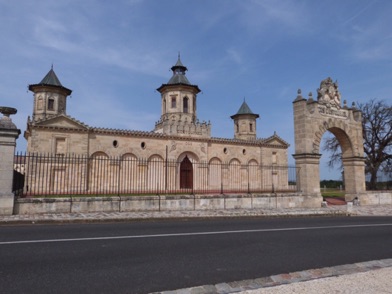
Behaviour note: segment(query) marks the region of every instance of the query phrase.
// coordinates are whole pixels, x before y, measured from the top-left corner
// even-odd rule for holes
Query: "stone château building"
[[[224,184],[250,187],[255,191],[263,190],[262,184],[268,177],[268,185],[283,188],[288,186],[287,166],[287,156],[288,143],[275,134],[266,138],[256,138],[258,114],[253,113],[244,100],[237,113],[231,116],[233,120],[233,138],[219,138],[211,137],[211,122],[199,121],[197,114],[197,95],[200,91],[198,86],[190,83],[186,75],[187,68],[178,57],[177,63],[171,68],[173,74],[167,83],[161,85],[157,90],[161,95],[161,115],[153,130],[148,132],[144,131],[125,130],[91,127],[67,114],[67,97],[73,92],[62,85],[52,68],[39,83],[29,85],[29,90],[34,93],[33,114],[28,119],[24,136],[27,141],[27,152],[39,154],[54,154],[59,157],[71,154],[91,158],[117,158],[130,160],[132,164],[131,169],[138,175],[136,186],[145,185],[152,186],[159,185],[164,179],[151,174],[150,162],[162,162],[161,169],[165,169],[166,178],[169,170],[170,178],[165,180],[165,187],[195,189],[199,186],[208,186],[211,190],[217,190]],[[50,173],[52,188],[58,177],[67,178],[69,182],[75,182],[69,170],[64,166],[52,168]],[[280,174],[264,167],[285,166],[287,170]],[[235,169],[238,176],[232,178],[229,173]],[[100,176],[96,173],[90,175],[88,181]],[[115,174],[118,180],[125,175]],[[201,180],[201,174],[206,175],[206,180]],[[255,167],[252,173],[249,167]]]

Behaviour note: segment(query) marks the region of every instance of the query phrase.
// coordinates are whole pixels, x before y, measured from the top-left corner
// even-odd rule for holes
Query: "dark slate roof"
[[[256,117],[256,118],[260,116],[258,114],[254,114],[251,110],[250,108],[245,101],[244,101],[238,111],[235,115],[231,116],[231,118],[237,117],[239,115],[243,115],[247,114],[248,115],[252,115]]]
[[[167,84],[182,84],[191,85],[189,81],[185,75],[187,70],[187,69],[182,63],[180,59],[180,55],[178,55],[178,59],[176,63],[171,69],[173,71],[173,75]]]
[[[241,106],[237,113],[238,114],[253,114],[253,113],[250,108],[245,101],[244,101]]]
[[[189,81],[186,76],[187,67],[182,64],[179,54],[176,64],[170,69],[173,71],[173,75],[170,79],[167,84],[162,84],[157,90],[159,91],[166,86],[179,85],[186,85],[190,86],[194,88],[199,92],[200,92],[200,90],[197,85],[192,85]]]
[[[42,80],[39,84],[42,84],[56,86],[62,87],[62,85],[54,71],[52,67],[51,69],[47,74]]]
[[[67,92],[67,95],[70,95],[72,92],[73,91],[63,86],[55,73],[52,67],[48,73],[46,75],[41,81],[40,83],[36,84],[29,85],[29,90],[34,91],[34,88],[37,86],[49,86],[61,88]]]
[[[182,74],[176,73],[178,74],[173,74],[173,75],[170,80],[169,80],[167,84],[182,84],[191,85],[189,81],[185,75],[186,74]]]

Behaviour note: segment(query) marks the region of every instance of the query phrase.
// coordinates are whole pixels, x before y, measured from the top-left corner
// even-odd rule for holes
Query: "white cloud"
[[[267,33],[270,35],[283,34],[288,35],[309,32],[312,28],[310,25],[311,16],[308,12],[307,7],[302,1],[278,0],[280,1],[268,0],[252,0],[252,1],[243,1],[243,9],[241,17],[241,21],[245,24],[248,29],[254,32],[262,33]]]
[[[390,16],[390,11],[392,7],[392,3],[383,1],[373,1],[369,3],[365,2],[358,6],[358,12],[342,24],[339,34],[339,40],[347,46],[347,54],[357,62],[366,62],[388,60],[392,60],[392,57],[390,53],[392,50],[392,41],[390,27],[392,27],[392,19]]]
[[[363,7],[359,6],[359,10],[355,11],[355,14],[345,20],[343,24],[345,25],[352,22],[364,14],[366,10],[368,10],[371,6],[375,4],[377,0],[372,0],[374,1],[369,2],[364,6]],[[354,7],[354,9],[356,8],[358,7]]]
[[[236,50],[232,48],[228,49],[226,51],[229,59],[240,65],[241,63],[242,65],[242,57],[240,53]]]

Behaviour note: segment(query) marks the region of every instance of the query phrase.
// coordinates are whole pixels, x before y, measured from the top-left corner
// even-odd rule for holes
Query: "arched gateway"
[[[313,100],[312,93],[310,93],[308,99],[303,98],[300,89],[297,96],[293,103],[295,135],[295,154],[293,155],[300,173],[299,178],[301,191],[308,196],[316,196],[321,197],[320,188],[319,163],[321,155],[320,152],[320,142],[323,135],[327,130],[335,135],[341,147],[346,195],[346,200],[351,200],[355,197],[358,197],[365,192],[364,153],[363,147],[362,124],[362,115],[360,111],[356,109],[354,103],[351,108],[348,107],[345,100],[342,108],[341,103],[341,96],[339,92],[337,82],[333,82],[331,78],[327,78],[321,82],[320,87],[317,92],[317,100]]]

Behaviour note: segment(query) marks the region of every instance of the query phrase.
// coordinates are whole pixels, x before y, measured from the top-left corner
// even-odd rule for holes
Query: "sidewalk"
[[[311,294],[348,293],[356,294],[359,293],[392,293],[392,259],[384,259],[382,260],[365,262],[318,269],[313,269],[296,272],[277,275],[250,280],[238,281],[213,285],[207,285],[171,291],[158,292],[154,294],[208,294],[223,293],[260,294],[304,293]]]
[[[374,294],[381,293],[392,293],[392,264],[387,267],[376,269],[370,269],[365,272],[350,273],[324,278],[318,278],[298,283],[287,284],[274,287],[258,289],[259,290],[253,290],[242,292],[244,294],[275,294],[296,293],[319,294],[342,293],[349,293],[353,294],[364,293],[370,293]]]

